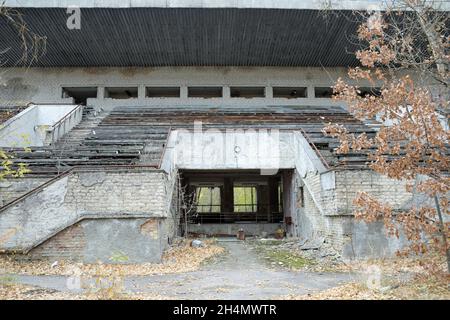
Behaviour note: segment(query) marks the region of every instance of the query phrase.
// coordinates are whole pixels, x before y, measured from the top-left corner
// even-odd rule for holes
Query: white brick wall
[[[393,180],[369,170],[360,170],[358,171],[335,171],[335,189],[323,190],[320,181],[320,174],[309,172],[303,180],[305,186],[304,191],[304,208],[297,207],[299,236],[306,239],[313,239],[322,237],[345,256],[357,257],[366,255],[371,256],[382,256],[392,254],[405,243],[400,240],[387,237],[381,225],[369,225],[361,221],[355,221],[353,214],[355,207],[352,203],[358,192],[363,191],[367,192],[383,202],[392,205],[396,210],[406,207],[412,196],[405,188],[406,181]],[[302,179],[297,178],[301,183]]]
[[[167,217],[168,200],[166,196],[166,186],[168,182],[164,172],[157,170],[122,170],[124,171],[84,172],[77,172],[58,180],[13,206],[6,209],[0,213],[0,249],[13,250],[29,249],[71,225],[87,217],[100,217],[109,218],[121,216],[134,217]]]

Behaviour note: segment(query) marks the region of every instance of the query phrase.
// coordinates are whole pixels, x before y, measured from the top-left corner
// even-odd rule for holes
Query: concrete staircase
[[[168,135],[170,126],[165,125],[161,126],[145,124],[140,126],[139,117],[135,117],[132,124],[124,124],[127,120],[113,115],[115,112],[97,112],[87,107],[84,111],[83,120],[55,144],[47,147],[32,147],[28,149],[18,148],[9,150],[14,156],[14,163],[25,163],[31,171],[26,177],[38,177],[51,178],[75,166],[92,166],[144,164],[157,166],[160,161]]]
[[[54,145],[56,149],[64,149],[65,145],[66,146],[74,147],[73,146],[81,145],[83,141],[88,137],[99,124],[110,112],[104,111],[97,112],[91,107],[85,107],[83,111],[83,119],[81,123],[74,128]]]

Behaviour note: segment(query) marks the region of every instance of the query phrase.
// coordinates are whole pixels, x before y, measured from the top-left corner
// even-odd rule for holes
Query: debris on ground
[[[339,253],[329,244],[324,239],[319,237],[311,241],[307,241],[297,238],[293,238],[280,240],[272,238],[256,238],[249,241],[249,245],[258,251],[263,257],[268,259],[275,264],[280,261],[283,263],[281,265],[296,270],[321,271],[326,271],[344,263]],[[294,261],[294,263],[286,263],[282,260]]]
[[[4,284],[0,283],[0,300],[81,300],[86,298],[76,294],[60,292],[55,290],[41,288],[27,285],[17,284]]]
[[[323,237],[317,237],[310,240],[308,240],[300,241],[300,246],[298,247],[302,250],[318,250],[321,248],[325,241],[325,238]]]
[[[0,300],[95,300],[104,299],[104,297],[93,293],[84,293],[80,294],[69,292],[63,292],[55,290],[42,288],[34,286],[19,284],[14,284],[4,285],[0,284]],[[173,300],[175,297],[170,297],[159,294],[136,292],[138,293],[127,293],[123,294],[117,299],[125,300]]]
[[[450,300],[450,291],[448,285],[448,276],[442,275],[437,277],[418,277],[405,281],[394,279],[389,280],[385,285],[378,288],[374,288],[363,282],[353,282],[349,283],[322,291],[299,296],[291,295],[277,297],[277,299],[284,300]]]
[[[73,275],[73,270],[79,270],[83,276],[93,276],[101,273],[106,275],[119,272],[125,276],[140,275],[179,273],[194,271],[200,268],[202,264],[215,257],[224,253],[225,249],[217,244],[214,239],[206,239],[201,241],[202,247],[191,247],[191,240],[180,240],[167,249],[163,256],[161,263],[125,264],[91,264],[77,263],[69,261],[60,261],[56,264],[51,261],[46,260],[32,261],[20,261],[8,256],[0,256],[0,274],[56,275]]]
[[[191,241],[191,247],[198,248],[204,247],[204,245],[203,241],[196,239],[195,239]]]

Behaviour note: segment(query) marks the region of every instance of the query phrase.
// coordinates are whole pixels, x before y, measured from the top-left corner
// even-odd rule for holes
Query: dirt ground
[[[277,242],[238,241],[233,239],[221,239],[216,243],[209,243],[203,248],[193,248],[186,245],[174,249],[167,254],[163,265],[125,266],[105,266],[65,265],[61,262],[52,268],[49,262],[43,263],[39,267],[21,264],[0,264],[0,295],[0,299],[194,299],[335,299],[406,299],[410,298],[449,299],[448,278],[421,284],[413,283],[411,273],[402,269],[399,277],[393,277],[385,268],[363,265],[352,268],[339,262],[336,258],[317,261],[308,254],[306,258],[299,253],[286,250],[286,244]]]

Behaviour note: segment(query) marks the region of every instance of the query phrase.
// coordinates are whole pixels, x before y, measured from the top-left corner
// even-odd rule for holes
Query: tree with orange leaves
[[[339,153],[357,151],[368,155],[370,168],[379,173],[393,179],[408,181],[407,189],[415,195],[421,194],[421,201],[415,201],[411,207],[400,212],[365,192],[360,192],[354,200],[356,207],[355,218],[370,222],[382,220],[389,234],[398,237],[403,234],[410,244],[403,254],[413,253],[438,252],[446,256],[448,272],[450,272],[449,221],[448,223],[450,186],[449,165],[449,137],[448,124],[449,90],[450,66],[448,23],[448,12],[439,12],[428,1],[412,0],[403,0],[400,6],[365,16],[358,30],[358,37],[363,47],[355,53],[361,67],[351,68],[348,72],[351,84],[340,78],[334,86],[334,98],[347,103],[350,112],[362,121],[377,119],[381,124],[374,136],[349,134],[344,126],[337,124],[330,124],[324,128],[324,133],[340,140]],[[382,88],[377,94],[362,94],[358,83],[367,82]]]

